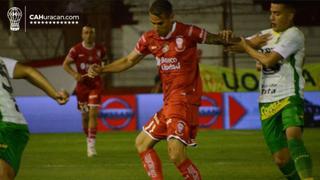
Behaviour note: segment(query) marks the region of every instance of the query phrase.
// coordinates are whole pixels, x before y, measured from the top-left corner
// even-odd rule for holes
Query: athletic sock
[[[192,162],[191,160],[187,159],[184,161],[179,165],[177,167],[184,178],[186,180],[201,180],[201,177],[200,172],[197,168]]]
[[[163,176],[162,172],[161,161],[157,154],[155,150],[151,148],[139,154],[144,167],[149,177],[151,177],[152,180],[163,180]]]
[[[284,166],[279,168],[281,171],[285,176],[288,180],[300,180],[300,178],[298,174],[293,160],[291,159],[290,158],[289,162],[287,162]]]
[[[290,153],[295,164],[296,169],[301,179],[313,178],[312,177],[312,163],[310,155],[307,151],[302,140],[298,139],[292,139],[288,141],[288,145],[290,152]]]
[[[96,128],[89,128],[88,133],[88,138],[91,139],[95,139],[96,138],[97,130]]]

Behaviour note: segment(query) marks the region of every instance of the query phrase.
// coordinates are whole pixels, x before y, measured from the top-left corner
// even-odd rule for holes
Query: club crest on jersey
[[[180,136],[184,134],[185,124],[183,121],[179,121],[177,124],[176,130],[175,133]]]
[[[80,67],[83,71],[86,67],[86,64],[85,63],[81,63],[80,66]]]
[[[185,50],[184,39],[181,37],[177,37],[176,40],[176,45],[175,49],[177,52],[181,52]]]
[[[162,52],[165,53],[169,51],[169,45],[167,44],[165,44],[162,49]]]

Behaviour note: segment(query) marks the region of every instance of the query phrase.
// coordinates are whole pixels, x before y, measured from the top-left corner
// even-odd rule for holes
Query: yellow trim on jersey
[[[267,119],[271,117],[277,113],[284,107],[290,103],[289,98],[288,96],[287,98],[277,101],[266,106],[263,106],[260,108],[261,120],[263,120]]]

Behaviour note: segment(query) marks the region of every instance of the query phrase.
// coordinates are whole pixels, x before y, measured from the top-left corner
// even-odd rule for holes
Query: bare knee
[[[169,158],[173,163],[178,165],[182,163],[187,157],[186,158],[185,148],[184,144],[177,140],[169,140],[168,145],[168,152]]]
[[[141,153],[153,147],[156,143],[156,141],[155,141],[145,133],[142,130],[142,133],[141,131],[137,137],[136,136],[135,142],[135,146],[139,154],[140,153]]]
[[[280,151],[273,154],[273,157],[274,161],[278,167],[282,167],[288,163],[290,159],[290,157],[289,150],[286,148],[281,150]]]
[[[277,166],[282,167],[287,164],[288,160],[289,159],[283,159],[285,158],[276,157],[278,158],[274,158],[274,162],[275,162]]]

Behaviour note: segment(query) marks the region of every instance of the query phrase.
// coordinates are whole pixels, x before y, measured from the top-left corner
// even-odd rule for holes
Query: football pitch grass
[[[134,146],[134,140],[137,132],[110,132],[108,133],[100,133],[97,137],[97,146],[98,156],[91,158],[86,157],[86,147],[84,135],[79,133],[71,134],[32,134],[23,156],[20,171],[16,180],[141,180],[148,179],[142,167]],[[208,130],[199,132],[197,140],[199,146],[196,148],[188,148],[188,154],[200,170],[204,180],[277,180],[284,179],[274,164],[264,142],[261,131],[227,131]],[[304,137],[305,143],[313,158],[314,171],[315,179],[320,179],[320,129],[305,129]],[[172,180],[182,180],[174,165],[168,159],[166,144],[164,140],[155,147],[162,161],[163,170],[165,179]]]

